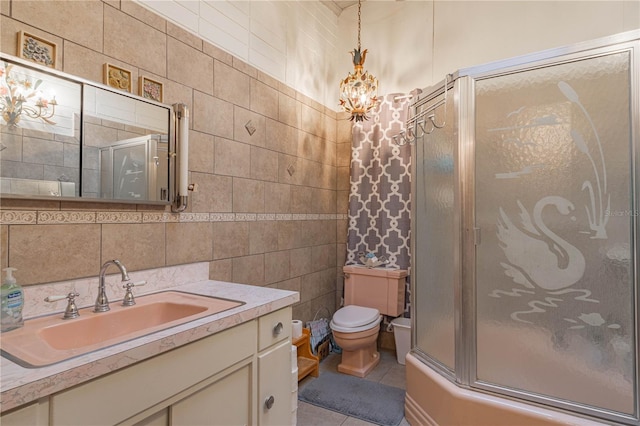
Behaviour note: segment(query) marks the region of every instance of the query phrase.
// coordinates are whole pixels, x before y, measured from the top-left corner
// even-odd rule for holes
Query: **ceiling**
[[[321,0],[321,3],[331,10],[334,13],[338,16],[341,14],[343,10],[349,7],[358,3],[357,0],[354,1],[350,0]]]

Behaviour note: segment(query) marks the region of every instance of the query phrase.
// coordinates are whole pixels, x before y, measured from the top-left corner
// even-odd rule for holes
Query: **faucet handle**
[[[53,302],[58,301],[64,299],[68,299],[68,303],[63,316],[63,319],[71,319],[76,318],[80,316],[77,307],[75,303],[75,297],[79,297],[79,293],[75,292],[71,292],[66,295],[59,295],[49,296],[44,299],[47,302]]]
[[[141,286],[146,284],[146,281],[142,281],[134,282],[130,282],[122,286],[126,289],[125,295],[122,302],[122,306],[132,306],[136,304],[134,296],[132,292],[132,288],[136,286]]]

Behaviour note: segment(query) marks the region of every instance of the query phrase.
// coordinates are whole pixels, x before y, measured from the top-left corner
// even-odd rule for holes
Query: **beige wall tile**
[[[197,184],[198,188],[197,192],[191,192],[190,203],[192,212],[232,212],[232,177],[219,176],[201,173],[191,173],[191,182]]]
[[[271,221],[260,221],[256,222],[250,222],[249,229],[249,254],[255,254],[272,252],[278,249],[278,235],[276,223]]]
[[[348,220],[344,219],[338,219],[336,225],[336,242],[339,243],[346,243],[347,241],[348,224]]]
[[[265,185],[265,212],[272,213],[290,213],[291,193],[291,185],[267,182]]]
[[[323,117],[324,122],[323,125],[325,137],[328,141],[335,143],[337,142],[337,126],[335,116],[327,115],[329,114],[324,114]]]
[[[226,102],[222,100],[198,91],[194,91],[194,104],[191,112],[193,116],[193,129],[199,131],[223,137],[229,139],[233,139],[233,104]]]
[[[230,66],[219,61],[214,61],[214,96],[242,107],[249,108],[250,104],[250,77],[242,72],[237,70]]]
[[[238,178],[233,178],[233,212],[260,213],[264,213],[264,182],[254,180]]]
[[[344,191],[337,191],[336,208],[336,214],[348,214],[349,208],[349,201],[350,191],[346,190]]]
[[[130,0],[120,0],[120,10],[148,25],[162,32],[166,32],[168,24],[164,18],[156,14],[137,3]]]
[[[289,279],[290,273],[290,259],[289,250],[265,253],[264,257],[265,261],[265,283],[269,284]]]
[[[194,171],[208,173],[213,173],[214,169],[214,136],[202,132],[190,131],[189,134],[189,163],[188,168],[190,171]]]
[[[348,119],[338,118],[336,121],[336,143],[346,143],[350,145],[352,142],[353,122]]]
[[[172,265],[202,261],[208,261],[212,259],[212,252],[213,248],[211,243],[213,231],[211,222],[202,222],[198,223],[166,223],[166,265]]]
[[[157,249],[165,246],[165,224],[154,224],[102,224],[102,230],[101,263],[111,259],[119,259],[131,271],[161,267],[165,265],[165,251]]]
[[[314,269],[313,265],[312,252],[312,247],[304,247],[290,250],[290,278],[294,277],[301,276],[311,273]]]
[[[46,1],[30,0],[12,1],[12,17],[18,21],[25,22],[42,30],[87,47],[96,51],[102,52],[103,44],[103,11],[105,7],[101,1],[75,1],[53,0]]]
[[[1,207],[4,210],[60,210],[60,202],[58,201],[27,200],[2,198],[0,201]]]
[[[214,260],[229,258],[240,256],[245,256],[249,254],[249,222],[213,222],[213,256]]]
[[[311,248],[312,268],[314,272],[330,268],[334,268],[336,265],[336,244],[323,244],[325,245],[314,246]]]
[[[350,167],[351,159],[351,143],[337,143],[336,146],[336,159],[335,164],[339,167]]]
[[[279,93],[278,102],[278,117],[279,121],[294,127],[299,128],[300,126],[300,116],[301,112],[300,105],[295,99],[288,96],[282,93]]]
[[[332,190],[318,189],[312,189],[312,212],[324,214],[328,214],[335,213],[336,205],[336,192]]]
[[[11,225],[9,232],[9,256],[8,263],[19,270],[15,275],[23,285],[51,282],[83,277],[98,275],[100,267],[100,252],[101,226],[96,224],[77,224],[75,225]]]
[[[215,138],[215,154],[214,170],[216,174],[243,177],[251,177],[251,146],[247,144],[233,141],[233,140],[221,138]]]
[[[251,79],[250,90],[250,109],[255,112],[275,120],[278,120],[278,91],[267,84],[255,79]]]
[[[261,286],[265,285],[264,272],[264,255],[257,255],[242,257],[237,257],[232,260],[232,281],[238,283]]]
[[[271,150],[291,155],[297,155],[298,149],[298,133],[295,128],[283,123],[267,118],[266,121],[266,128],[265,147]]]
[[[253,146],[251,146],[250,153],[251,178],[265,181],[278,182],[278,154],[273,151]]]
[[[0,225],[0,268],[4,268],[10,266],[8,262],[8,232],[9,230],[8,225]]]
[[[273,88],[277,90],[279,89],[279,81],[262,71],[258,70],[257,73],[257,80],[264,83]]]
[[[336,167],[336,188],[339,190],[348,190],[350,187],[350,167]]]
[[[280,154],[278,156],[278,181],[281,183],[285,183],[295,185],[301,185],[305,177],[303,166],[303,161],[292,155]]]
[[[277,221],[278,233],[278,250],[284,250],[298,248],[303,246],[302,241],[302,232],[304,232],[300,221]]]
[[[168,78],[191,87],[198,91],[213,95],[213,77],[214,69],[213,64],[214,60],[209,56],[194,48],[171,37],[166,38],[167,48],[166,54],[167,62],[167,76]],[[197,99],[195,104],[198,105]]]
[[[312,212],[311,208],[312,204],[312,191],[305,187],[297,186],[291,186],[291,212],[299,214],[310,213]]]
[[[347,252],[347,244],[345,243],[339,243],[337,244],[336,245],[336,259],[337,271],[338,275],[342,275],[342,267],[346,264]]]
[[[302,130],[317,136],[324,138],[326,137],[326,132],[324,128],[324,123],[323,114],[317,110],[306,105],[302,103],[301,108],[301,126],[300,126]]]
[[[0,12],[1,14],[9,16],[10,14],[11,0],[1,0],[0,3]]]
[[[203,41],[203,52],[212,57],[228,65],[232,65],[233,61],[233,56],[230,54],[206,41]]]
[[[193,89],[185,85],[166,79],[162,80],[165,82],[164,89],[164,99],[163,103],[171,105],[178,103],[182,103],[186,104],[190,112],[190,128],[193,128],[193,120],[194,116],[193,109]]]
[[[231,259],[225,259],[223,260],[213,261],[209,263],[209,279],[228,282],[232,282],[232,263]]]
[[[172,22],[166,21],[166,31],[168,35],[198,50],[203,50],[203,40],[197,36],[187,31]]]
[[[63,56],[63,39],[40,29],[25,25],[23,22],[16,21],[7,17],[2,16],[0,20],[0,47],[1,51],[15,56],[19,56],[17,51],[18,33],[20,31],[26,31],[34,35],[54,43],[57,45],[56,54],[56,63],[55,68],[61,70],[63,69],[63,64],[62,60]]]
[[[242,72],[248,75],[253,78],[257,78],[257,69],[240,59],[236,57],[233,57],[233,62],[232,60],[233,67]]]
[[[105,7],[104,31],[106,36],[104,40],[104,54],[146,70],[161,76],[166,76],[167,52],[167,39],[166,34],[122,12],[110,7]],[[127,31],[122,31],[122,28],[127,28]]]
[[[253,145],[264,147],[265,145],[266,126],[265,121],[265,117],[261,115],[240,107],[236,106],[234,108],[234,140],[247,143]],[[254,128],[253,134],[250,134],[246,127]]]

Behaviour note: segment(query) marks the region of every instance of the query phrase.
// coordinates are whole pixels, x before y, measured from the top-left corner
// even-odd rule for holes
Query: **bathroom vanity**
[[[178,326],[45,367],[25,368],[3,357],[1,361],[2,397],[2,425],[59,425],[116,424],[161,425],[220,424],[291,425],[292,411],[290,382],[291,370],[291,305],[299,299],[298,293],[294,292],[213,281],[205,281],[178,287],[180,291],[244,301],[244,305]]]

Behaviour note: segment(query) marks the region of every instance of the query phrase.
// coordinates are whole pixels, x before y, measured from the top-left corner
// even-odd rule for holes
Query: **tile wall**
[[[104,62],[130,69],[136,82],[140,74],[165,83],[165,103],[185,102],[191,110],[189,165],[190,181],[198,185],[186,212],[174,215],[169,208],[143,205],[1,199],[0,265],[19,268],[16,276],[26,285],[97,276],[102,262],[117,257],[132,271],[205,261],[209,263],[209,278],[300,291],[302,300],[294,308],[294,317],[307,321],[323,306],[333,312],[342,290],[341,266],[344,262],[348,200],[351,123],[343,117],[246,63],[129,0],[81,1],[55,1],[1,0],[1,51],[15,55],[18,31],[23,30],[57,43],[57,69],[101,83]],[[256,131],[250,136],[244,126],[250,121]]]

